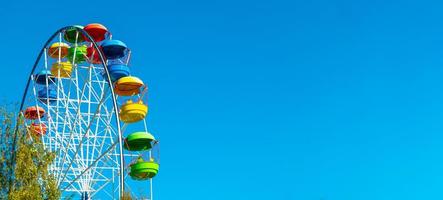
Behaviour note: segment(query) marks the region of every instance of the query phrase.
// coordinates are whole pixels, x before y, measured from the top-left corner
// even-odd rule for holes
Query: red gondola
[[[108,33],[108,31],[106,27],[101,24],[95,23],[87,25],[83,28],[94,40],[95,42],[99,42],[104,40],[106,37],[106,33]],[[88,41],[89,41],[89,39],[85,37],[85,40]]]
[[[89,60],[92,64],[100,64],[101,62],[101,60],[99,54],[96,49],[92,46],[87,48],[87,56]]]
[[[24,113],[24,117],[27,119],[29,119],[33,120],[38,119],[43,117],[45,113],[45,110],[43,108],[36,106],[31,106],[26,109]]]

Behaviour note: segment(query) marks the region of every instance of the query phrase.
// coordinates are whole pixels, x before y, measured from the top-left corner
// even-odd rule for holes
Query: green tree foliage
[[[0,106],[0,199],[5,199],[8,195],[10,187],[10,181],[12,177],[11,175],[12,169],[12,162],[13,143],[13,139],[15,127],[14,123],[15,117],[12,113],[8,111],[8,106]]]
[[[0,159],[1,163],[0,168],[0,186],[1,188],[0,199],[23,200],[21,199],[38,200],[55,200],[60,198],[60,192],[57,186],[55,178],[48,173],[48,166],[52,163],[55,158],[55,154],[45,150],[39,137],[30,133],[23,124],[22,120],[16,121],[14,115],[10,113],[4,108],[0,108],[0,125],[1,136],[0,145],[2,152]],[[15,164],[10,161],[14,158],[12,152],[15,149]],[[18,123],[17,133],[15,131],[15,122]],[[14,147],[14,141],[16,138],[16,149]]]

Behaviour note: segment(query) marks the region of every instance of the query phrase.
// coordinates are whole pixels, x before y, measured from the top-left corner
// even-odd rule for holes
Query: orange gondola
[[[33,120],[38,119],[43,117],[45,113],[45,110],[43,108],[36,106],[31,106],[26,109],[24,113],[24,117],[27,119],[29,119]]]
[[[130,96],[140,94],[142,88],[146,88],[143,82],[143,81],[136,77],[132,76],[127,76],[122,78],[121,78],[115,83],[114,87],[114,91],[117,95],[122,96]]]
[[[69,47],[71,47],[67,44],[62,42],[56,42],[51,45],[48,50],[48,55],[53,58],[63,58],[67,56]]]
[[[47,132],[47,126],[43,123],[32,123],[29,127],[29,131],[30,129],[31,133],[37,136],[42,136],[46,134]]]

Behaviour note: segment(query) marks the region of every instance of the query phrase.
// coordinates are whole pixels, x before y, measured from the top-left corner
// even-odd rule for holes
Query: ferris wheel
[[[131,50],[122,41],[113,39],[109,30],[101,24],[90,24],[86,26],[67,26],[56,31],[48,40],[40,52],[29,76],[20,108],[24,117],[25,125],[34,139],[41,141],[47,151],[55,153],[55,158],[48,170],[55,178],[62,193],[62,199],[69,197],[85,199],[120,199],[124,192],[141,195],[151,200],[153,199],[153,178],[159,171],[159,155],[158,140],[148,132],[146,117],[148,113],[147,96],[147,86],[142,80],[131,74],[130,69]],[[135,185],[141,189],[135,190]]]

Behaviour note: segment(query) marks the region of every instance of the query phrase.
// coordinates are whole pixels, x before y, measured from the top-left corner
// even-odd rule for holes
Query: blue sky
[[[66,1],[38,2],[2,2],[0,13],[3,28],[0,33],[3,77],[0,92],[7,101],[20,100],[28,73],[41,46],[54,31],[65,25],[99,22],[105,24],[113,33],[115,39],[123,40],[133,50],[132,71],[149,83],[150,113],[148,120],[151,131],[161,138],[161,167],[155,188],[157,199],[172,200],[176,199],[211,200],[239,199],[326,200],[407,200],[442,199],[443,173],[443,122],[443,19],[442,4],[436,1],[283,1],[242,0],[206,1],[200,0],[178,1],[111,1],[94,1],[89,8],[85,4]]]

